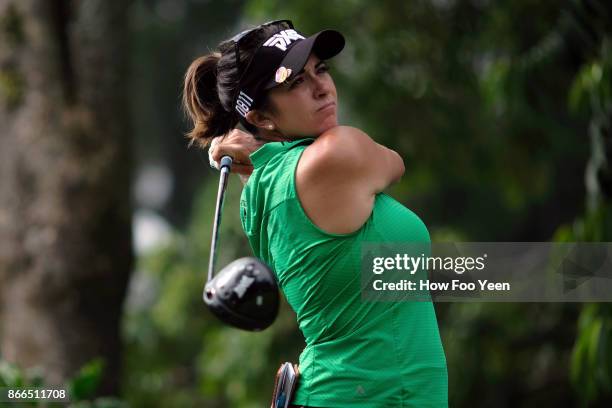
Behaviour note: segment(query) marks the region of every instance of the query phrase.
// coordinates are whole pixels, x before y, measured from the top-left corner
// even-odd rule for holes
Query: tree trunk
[[[119,322],[132,262],[130,219],[130,143],[126,94],[127,22],[126,2],[97,0],[0,0],[0,355],[23,368],[41,366],[48,384],[61,384],[85,363],[99,355],[106,362],[100,395],[118,392],[120,360]]]

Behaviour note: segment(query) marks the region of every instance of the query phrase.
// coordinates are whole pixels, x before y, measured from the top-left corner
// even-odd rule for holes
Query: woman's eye
[[[291,89],[298,85],[302,82],[303,82],[303,78],[302,77],[298,77],[291,83],[290,88]]]
[[[329,71],[329,67],[324,65],[320,66],[317,72],[320,73],[324,73]]]

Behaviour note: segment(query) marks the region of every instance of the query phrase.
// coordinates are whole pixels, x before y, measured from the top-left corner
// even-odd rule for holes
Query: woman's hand
[[[226,155],[232,157],[233,162],[231,168],[231,172],[239,174],[244,182],[247,177],[253,172],[253,166],[250,160],[249,155],[261,147],[265,142],[257,140],[250,134],[237,129],[234,129],[225,135],[215,138],[209,149],[209,155],[212,160],[219,163],[222,157]]]

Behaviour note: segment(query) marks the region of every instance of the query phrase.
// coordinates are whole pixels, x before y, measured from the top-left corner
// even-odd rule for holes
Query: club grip
[[[223,156],[221,159],[219,169],[221,170],[225,167],[227,167],[230,171],[233,160],[230,156]]]

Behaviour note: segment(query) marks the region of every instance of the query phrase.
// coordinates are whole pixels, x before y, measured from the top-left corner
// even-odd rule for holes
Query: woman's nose
[[[314,93],[315,97],[319,97],[324,96],[328,94],[330,90],[329,81],[328,81],[324,78],[316,76],[315,76],[313,80],[314,88]]]

